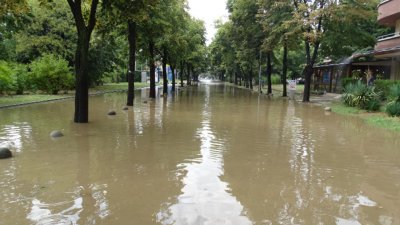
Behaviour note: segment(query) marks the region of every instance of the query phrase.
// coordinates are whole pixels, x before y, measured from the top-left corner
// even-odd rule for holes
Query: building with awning
[[[349,57],[335,62],[329,59],[325,59],[323,63],[314,66],[313,83],[314,90],[323,90],[327,92],[342,92],[341,82],[342,79],[352,77],[358,78],[367,82],[372,77],[380,79],[400,80],[400,0],[383,0],[378,7],[378,23],[382,25],[395,28],[395,32],[393,33],[378,37],[377,42],[373,50],[365,51],[361,53],[356,53]]]

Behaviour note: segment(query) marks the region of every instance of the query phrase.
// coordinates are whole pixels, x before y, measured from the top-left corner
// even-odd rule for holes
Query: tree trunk
[[[247,88],[248,86],[247,80],[247,76],[243,69],[242,68],[241,66],[240,69],[241,76],[243,83],[243,87]]]
[[[303,98],[303,102],[309,102],[310,100],[310,96],[311,82],[312,70],[312,66],[311,64],[307,64],[303,72],[305,79],[304,91]]]
[[[174,69],[175,70],[174,66],[171,65],[172,77],[172,87],[171,91],[174,92],[175,92],[176,87],[175,83],[176,81],[176,77],[175,73]]]
[[[190,68],[190,64],[188,63],[186,64],[187,68],[187,85],[191,85],[191,79]]]
[[[150,76],[150,90],[149,97],[152,98],[156,98],[155,81],[155,71],[154,54],[154,44],[153,40],[150,40],[148,44],[149,44],[149,51],[150,55],[149,58]]]
[[[234,84],[237,85],[238,85],[238,76],[236,71],[234,74]]]
[[[192,76],[194,81],[197,82],[199,81],[198,77],[200,76],[195,72],[195,69],[193,65],[192,64],[190,68]]]
[[[287,95],[287,58],[288,50],[287,45],[285,42],[284,45],[283,59],[282,66],[283,64],[282,73],[282,79],[283,91],[283,95],[281,96],[286,97]]]
[[[87,34],[83,31],[79,34],[77,48],[75,59],[75,71],[76,75],[75,84],[76,88],[75,99],[75,107],[74,122],[79,123],[88,123],[88,90],[89,86],[88,77],[88,61],[89,41],[86,41],[90,38]]]
[[[135,63],[136,57],[135,59],[136,47],[136,23],[132,21],[128,21],[128,32],[129,52],[129,59],[128,80],[128,89],[127,102],[127,106],[133,106],[134,98],[134,85],[135,67]]]
[[[163,52],[162,64],[163,74],[162,72],[163,76],[163,94],[167,94],[168,92],[168,87],[167,70],[167,51],[164,47]]]
[[[319,46],[319,42],[316,42],[314,46],[314,49],[312,57],[311,55],[310,46],[309,42],[305,41],[306,49],[307,63],[305,67],[303,72],[305,79],[304,91],[303,98],[303,102],[309,102],[310,100],[311,79],[312,78],[313,70],[313,66],[316,60],[318,53]]]
[[[249,75],[249,87],[252,91],[253,89],[253,70],[251,67]]]
[[[272,94],[272,83],[271,79],[272,73],[272,66],[271,57],[272,53],[270,51],[267,55],[267,83],[268,87],[267,94]]]
[[[97,7],[99,0],[93,0],[90,7],[90,12],[88,21],[87,26],[82,12],[82,6],[80,1],[67,0],[74,17],[75,23],[77,30],[78,36],[76,53],[75,54],[75,74],[76,78],[75,82],[76,88],[75,99],[75,103],[74,122],[79,123],[87,123],[88,121],[89,95],[88,97],[89,81],[88,69],[89,67],[89,51],[90,41],[91,35],[96,23],[96,15]]]
[[[180,65],[180,79],[181,85],[180,83],[181,87],[184,87],[184,62],[181,62]]]

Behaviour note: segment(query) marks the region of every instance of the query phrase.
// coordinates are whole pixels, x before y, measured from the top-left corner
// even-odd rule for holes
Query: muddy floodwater
[[[169,97],[148,100],[146,90],[136,93],[135,106],[123,111],[126,99],[126,93],[107,94],[90,98],[90,124],[76,124],[72,122],[74,100],[68,100],[0,110],[0,145],[10,147],[14,155],[12,159],[0,160],[0,225],[13,225],[38,224],[42,225],[65,224],[91,225],[96,224],[125,225],[131,224],[226,225],[268,224],[341,225],[400,225],[400,134],[369,126],[359,119],[325,112],[321,107],[302,104],[277,98],[272,99],[229,86],[203,84],[198,87],[187,88]],[[49,135],[52,130],[62,130],[65,136],[53,140]],[[107,116],[108,110],[116,110],[117,116]]]

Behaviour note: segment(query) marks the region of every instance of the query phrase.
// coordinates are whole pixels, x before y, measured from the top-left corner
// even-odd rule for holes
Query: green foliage
[[[93,40],[92,47],[89,52],[89,76],[90,86],[95,86],[104,83],[104,79],[107,74],[114,73],[118,73],[121,71],[126,71],[126,66],[128,57],[123,50],[127,48],[124,40],[113,32],[106,31],[106,32],[98,36]]]
[[[275,74],[271,76],[271,83],[274,84],[281,84],[282,82],[281,81],[281,77],[278,75]]]
[[[382,92],[383,99],[387,99],[389,97],[390,93],[391,87],[395,85],[399,85],[400,83],[400,81],[392,80],[375,80],[374,84],[376,88],[377,91]]]
[[[68,65],[68,62],[53,55],[44,55],[44,56],[32,62],[30,75],[31,75],[35,85],[40,90],[42,90],[50,94],[57,94],[61,90],[67,90],[72,88],[74,83],[73,81],[73,77],[71,73],[71,69]]]
[[[379,109],[380,104],[378,99],[379,95],[375,92],[375,88],[364,84],[360,81],[355,82],[357,83],[350,83],[344,88],[344,92],[342,96],[342,101],[345,105],[362,109],[365,109],[371,111],[375,111]]]
[[[8,63],[4,61],[0,61],[0,94],[12,90],[12,69],[8,64]]]
[[[29,75],[28,76],[27,66],[23,64],[14,64],[12,65],[13,69],[13,90],[17,95],[21,95],[23,94],[25,90],[29,89],[33,89],[32,88]]]
[[[52,54],[61,56],[72,63],[74,58],[76,42],[76,29],[74,25],[74,21],[66,0],[61,1],[43,2],[40,4],[38,0],[29,0],[30,12],[26,16],[25,26],[14,36],[16,43],[16,58],[18,62],[25,63],[29,63],[44,54]]]
[[[9,93],[14,92],[17,94],[23,94],[24,90],[29,89],[30,85],[29,79],[27,71],[27,67],[23,64],[9,63],[3,61],[1,62],[0,63],[0,93],[5,92]]]
[[[380,109],[381,105],[380,101],[376,98],[375,98],[371,99],[371,100],[367,102],[365,109],[368,111],[372,112],[377,111]]]
[[[342,78],[341,81],[342,86],[344,89],[347,85],[348,87],[348,84],[354,84],[358,82],[358,79],[352,78]]]
[[[399,117],[400,115],[400,102],[391,102],[386,105],[386,113],[390,116],[394,116]]]
[[[389,99],[392,101],[400,102],[400,83],[398,83],[396,84],[391,86],[390,88]]]
[[[400,116],[400,83],[396,83],[398,84],[393,85],[390,87],[389,98],[390,102],[386,105],[386,111],[388,115],[393,116]]]
[[[358,50],[366,48],[373,49],[376,41],[376,37],[387,33],[385,28],[380,27],[377,22],[377,7],[378,1],[367,1],[363,0],[349,1],[345,0],[330,9],[332,15],[330,19],[326,20],[325,29],[323,30],[327,30],[324,35],[324,45],[321,45],[321,53],[332,58],[339,59],[337,58],[347,57]]]
[[[15,52],[16,44],[14,39],[7,39],[1,40],[1,36],[0,39],[0,60],[10,61],[11,60],[14,58]]]

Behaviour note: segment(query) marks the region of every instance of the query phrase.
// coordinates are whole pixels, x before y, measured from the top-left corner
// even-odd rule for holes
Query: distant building
[[[378,9],[378,23],[382,25],[395,28],[395,33],[389,34],[379,37],[375,49],[374,54],[376,58],[385,59],[391,62],[390,79],[395,80],[400,80],[400,0],[384,0],[379,4]]]

